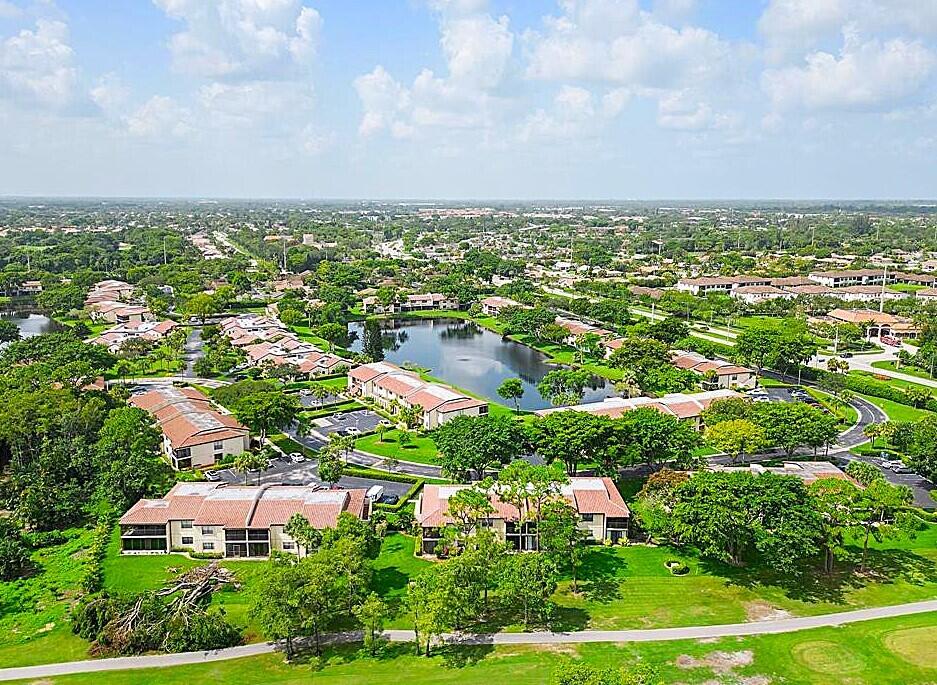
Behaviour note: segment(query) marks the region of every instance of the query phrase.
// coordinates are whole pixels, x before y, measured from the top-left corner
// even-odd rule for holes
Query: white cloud
[[[606,125],[619,114],[630,98],[630,93],[625,89],[616,89],[608,92],[600,98],[596,98],[591,91],[577,86],[563,85],[557,93],[550,109],[538,109],[524,120],[519,129],[519,137],[521,141],[581,140],[586,137],[594,137],[601,133]]]
[[[422,69],[408,88],[379,65],[374,70],[355,79],[353,84],[363,109],[358,131],[365,139],[385,131],[395,138],[413,138],[434,130],[489,130],[493,124],[493,109],[497,108],[501,99],[495,94],[504,82],[512,54],[514,38],[507,17],[494,18],[485,11],[487,3],[474,0],[431,0],[430,7],[439,13],[440,47],[447,66],[447,75],[438,77],[431,69]]]
[[[154,96],[131,114],[126,120],[127,130],[131,135],[143,138],[179,138],[189,135],[193,130],[190,110],[180,105],[171,98],[164,96]]]
[[[89,90],[89,95],[94,103],[105,113],[113,113],[121,110],[126,103],[130,95],[130,90],[116,74],[110,73],[99,78],[94,86]]]
[[[653,4],[653,11],[655,15],[664,21],[680,22],[688,19],[694,12],[697,4],[696,0],[655,0]]]
[[[316,53],[321,25],[321,17],[315,9],[300,4],[299,0],[152,0],[169,16],[185,23],[185,28],[172,36],[169,42],[174,68],[183,73],[212,78],[251,79],[262,77],[283,77],[307,66]]]
[[[7,0],[0,0],[0,19],[13,19],[22,16],[23,10]]]
[[[562,16],[545,18],[546,31],[542,32],[529,32],[525,37],[529,47],[528,76],[535,79],[563,81],[600,81],[635,87],[670,88],[717,79],[729,71],[733,47],[708,30],[691,26],[676,28],[660,22],[651,14],[641,11],[636,0],[566,0],[560,3],[565,12]]]
[[[77,75],[73,62],[73,51],[68,42],[68,27],[63,21],[38,19],[34,30],[24,29],[0,43],[0,93],[7,90],[11,96],[48,106],[58,107],[63,106],[71,99]]]
[[[895,39],[883,42],[877,39],[862,40],[856,33],[846,32],[843,48],[838,56],[820,50],[806,56],[804,65],[768,70],[763,74],[762,84],[776,108],[834,109],[857,109],[881,107],[893,108],[897,102],[915,94],[933,73],[937,61],[933,52],[918,41]]]

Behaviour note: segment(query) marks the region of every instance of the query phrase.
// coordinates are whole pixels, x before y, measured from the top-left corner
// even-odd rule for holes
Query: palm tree
[[[867,425],[862,429],[865,436],[871,439],[870,447],[875,448],[875,440],[883,434],[883,426],[878,424],[872,423]]]
[[[249,474],[252,471],[261,471],[266,470],[269,466],[269,461],[266,455],[249,451],[245,451],[235,457],[233,464],[233,469],[238,472],[244,475],[245,486],[248,484]]]

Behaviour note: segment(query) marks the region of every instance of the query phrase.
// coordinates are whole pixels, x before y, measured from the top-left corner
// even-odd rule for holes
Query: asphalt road
[[[791,618],[760,622],[640,630],[605,631],[500,633],[488,634],[448,634],[441,636],[440,641],[454,644],[471,645],[502,644],[507,645],[668,641],[784,633],[823,627],[829,627],[877,619],[926,613],[937,611],[937,600],[814,616]],[[70,674],[143,669],[222,661],[275,652],[280,648],[277,643],[260,643],[221,650],[79,661],[28,667],[0,669],[0,681],[56,677]],[[391,642],[410,642],[414,640],[413,630],[391,630],[383,634]],[[359,633],[346,633],[332,636],[331,642],[348,642],[360,639]]]
[[[190,379],[197,377],[194,370],[194,364],[204,355],[202,347],[201,327],[193,327],[190,332],[186,340],[183,358],[186,364],[183,376]]]

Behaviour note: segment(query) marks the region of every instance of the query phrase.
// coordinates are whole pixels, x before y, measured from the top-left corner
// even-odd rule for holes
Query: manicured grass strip
[[[915,422],[931,415],[929,411],[912,407],[889,400],[881,398],[865,395],[859,395],[884,411],[890,421]]]
[[[897,372],[906,375],[931,380],[935,380],[928,371],[911,365],[906,364],[898,367],[894,361],[888,360],[876,361],[871,364],[874,368]]]
[[[856,409],[850,405],[837,402],[830,394],[815,388],[806,388],[806,392],[828,410],[836,417],[839,417],[843,424],[848,427],[855,425],[858,420],[858,413]]]

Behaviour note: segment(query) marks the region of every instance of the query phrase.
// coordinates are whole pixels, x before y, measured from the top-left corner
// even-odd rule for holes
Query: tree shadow
[[[629,566],[626,561],[618,557],[609,550],[601,549],[596,549],[587,554],[580,568],[579,590],[589,601],[606,604],[621,598],[621,585],[623,581],[623,575]]]
[[[458,669],[474,665],[482,661],[494,651],[494,644],[476,644],[477,637],[472,636],[473,644],[461,644],[457,641],[451,641],[444,646],[436,647],[432,653],[442,658],[444,665],[451,669]]]
[[[702,559],[699,565],[704,572],[725,579],[726,583],[755,591],[760,587],[778,587],[790,599],[810,603],[823,602],[835,604],[847,604],[847,594],[875,583],[889,584],[901,581],[922,586],[929,583],[937,583],[937,563],[910,550],[894,549],[868,549],[865,572],[859,572],[862,553],[861,547],[849,546],[842,558],[837,559],[832,574],[825,574],[815,562],[805,563],[789,572],[780,572],[758,565],[735,567],[717,561]]]
[[[385,596],[392,592],[400,591],[407,587],[410,577],[406,574],[393,567],[386,567],[375,569],[372,574],[371,587],[380,594]]]
[[[550,630],[556,632],[570,632],[581,631],[587,628],[589,624],[590,616],[584,609],[573,607],[557,606],[553,610],[547,625]]]

